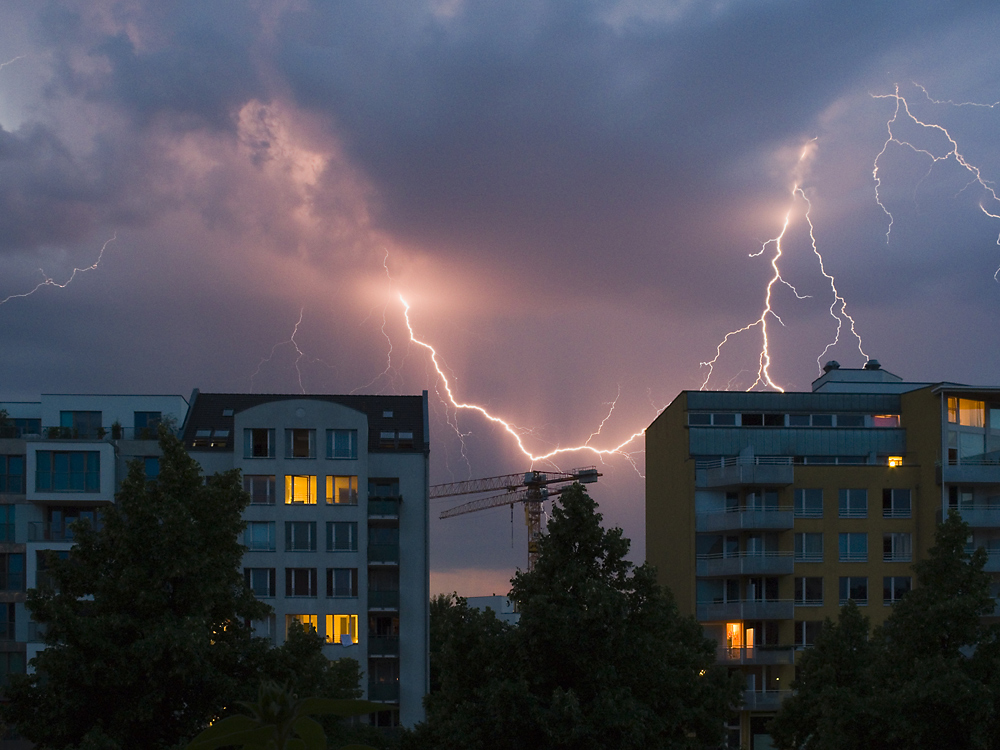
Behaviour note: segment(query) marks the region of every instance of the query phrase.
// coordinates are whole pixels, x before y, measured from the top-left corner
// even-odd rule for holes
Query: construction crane
[[[516,503],[523,503],[528,534],[528,571],[532,569],[538,558],[538,543],[541,533],[541,510],[543,501],[548,497],[554,497],[570,487],[570,483],[577,482],[584,484],[594,483],[601,475],[594,466],[569,470],[568,472],[545,472],[533,471],[430,486],[431,499],[503,490],[502,494],[476,499],[443,511],[439,517],[444,519],[468,513],[506,505],[512,506]]]

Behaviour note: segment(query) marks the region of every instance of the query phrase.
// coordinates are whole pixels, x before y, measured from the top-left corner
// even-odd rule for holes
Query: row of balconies
[[[764,552],[743,551],[722,556],[722,554],[699,555],[696,560],[696,577],[706,577],[753,575],[789,575],[794,571],[793,551],[770,551]]]

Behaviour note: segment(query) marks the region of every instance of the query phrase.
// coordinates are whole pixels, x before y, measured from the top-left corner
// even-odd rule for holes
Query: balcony
[[[993,484],[1000,483],[1000,454],[994,452],[974,457],[950,460],[947,465],[941,467],[942,482],[949,484]]]
[[[974,528],[985,528],[1000,527],[1000,505],[974,505],[959,508],[961,519]]]
[[[794,519],[793,510],[789,508],[759,508],[743,507],[734,510],[696,514],[696,532],[715,532],[734,531],[747,529],[784,530],[793,529]]]
[[[399,544],[369,544],[367,549],[368,561],[370,565],[399,565]]]
[[[730,666],[735,665],[789,665],[794,663],[794,648],[790,646],[762,646],[738,647],[718,646],[717,651],[717,660],[719,664]]]
[[[791,690],[777,690],[767,691],[745,690],[743,694],[743,706],[744,710],[753,711],[774,711],[780,708],[782,702],[793,693]]]
[[[382,702],[395,703],[399,701],[399,687],[398,680],[394,682],[370,682],[368,688],[368,700],[376,702]]]
[[[16,571],[14,572],[0,572],[0,592],[21,592],[25,591],[25,573],[22,571]]]
[[[47,626],[46,624],[36,622],[32,620],[29,620],[28,625],[28,634],[27,641],[30,643],[43,643]]]
[[[369,590],[367,598],[368,606],[368,610],[385,610],[394,611],[399,609],[399,604],[400,598],[398,590],[383,591]]]
[[[368,637],[368,655],[371,657],[399,657],[399,636],[379,636],[370,634]]]
[[[7,543],[15,542],[15,523],[0,523],[0,542]]]
[[[791,620],[794,615],[794,603],[790,600],[739,600],[726,602],[698,602],[696,606],[696,618],[702,622],[746,620]]]
[[[990,573],[996,573],[1000,572],[1000,549],[987,549],[987,560],[983,570]]]
[[[24,439],[43,440],[50,440],[105,441],[130,440],[158,441],[158,426],[140,428],[124,427],[117,424],[110,427],[79,428],[59,426],[43,426],[39,435],[23,435]],[[176,430],[168,428],[170,434],[176,434]]]
[[[793,573],[793,551],[776,551],[774,552],[743,552],[728,555],[716,554],[699,555],[696,560],[696,576],[701,577],[735,576],[744,575],[785,575]]]
[[[700,461],[696,463],[696,488],[711,488],[738,487],[748,485],[768,486],[773,487],[790,485],[793,481],[794,466],[791,456],[780,456],[768,457],[751,456],[747,457],[727,457],[710,461]]]
[[[385,497],[369,498],[368,503],[368,515],[369,519],[399,519],[399,509],[402,499],[399,495],[394,497]]]
[[[70,519],[62,523],[53,524],[48,522],[28,522],[28,542],[49,541],[71,542],[74,541],[74,530],[72,526],[78,519]],[[97,530],[102,527],[98,523]]]

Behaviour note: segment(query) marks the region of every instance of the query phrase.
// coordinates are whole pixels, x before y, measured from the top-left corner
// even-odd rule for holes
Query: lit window
[[[352,598],[358,596],[358,572],[357,568],[327,568],[327,597]]]
[[[274,429],[262,428],[248,428],[244,430],[244,458],[274,458],[275,454],[274,441]]]
[[[100,456],[98,451],[37,451],[36,456],[36,492],[100,492]]]
[[[348,645],[358,643],[358,617],[355,613],[348,615],[326,615],[326,634],[327,642]]]
[[[286,638],[292,623],[297,623],[307,629],[311,628],[314,632],[318,632],[318,616],[314,614],[313,615],[305,614],[290,614],[286,616]]]
[[[315,551],[317,547],[316,532],[316,523],[307,521],[299,521],[295,522],[285,522],[285,551]]]
[[[903,465],[903,456],[888,456],[888,466],[891,468],[899,467]]]
[[[256,505],[273,505],[275,501],[276,489],[276,479],[274,475],[244,475],[244,489],[251,497],[251,504]]]
[[[358,483],[357,476],[327,476],[326,493],[326,499],[328,504],[356,505],[358,503],[357,484]]]
[[[895,414],[873,415],[873,427],[890,428],[894,428],[899,427],[900,420],[900,416]]]
[[[358,527],[357,522],[327,522],[327,551],[358,551]]]
[[[314,505],[317,501],[317,477],[310,475],[285,475],[285,500],[286,504],[305,504]]]
[[[296,429],[285,429],[285,454],[286,458],[315,458],[315,430],[309,429]]]
[[[953,399],[949,398],[949,413],[950,421],[955,421],[950,417],[953,413],[951,403],[954,399],[958,401],[957,408],[958,424],[963,426],[983,428],[985,424],[985,405],[983,401],[966,399],[965,398]]]
[[[328,459],[357,459],[357,447],[358,439],[357,430],[351,429],[332,429],[327,431],[327,449],[326,453]]]
[[[248,521],[244,534],[244,544],[252,551],[275,551],[275,527],[274,522]]]

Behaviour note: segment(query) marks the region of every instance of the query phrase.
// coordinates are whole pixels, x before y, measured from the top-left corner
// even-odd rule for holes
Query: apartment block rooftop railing
[[[58,426],[43,426],[40,432],[34,433],[25,432],[21,429],[12,427],[0,427],[0,438],[14,438],[37,441],[58,440],[103,441],[130,440],[158,440],[158,427],[135,428],[115,426],[86,429]],[[176,434],[176,430],[167,427],[171,434]]]
[[[793,457],[789,456],[731,456],[712,459],[696,460],[696,469],[711,469],[738,466],[793,466]]]

